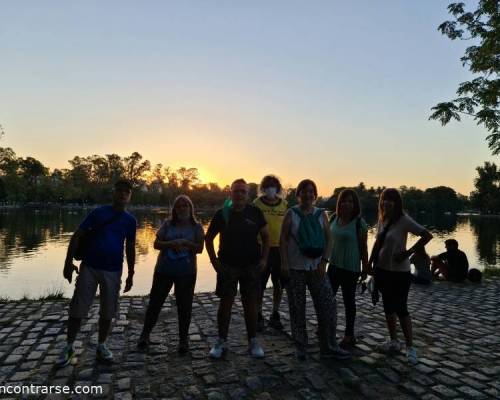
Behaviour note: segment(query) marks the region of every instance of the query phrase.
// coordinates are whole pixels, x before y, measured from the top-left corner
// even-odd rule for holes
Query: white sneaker
[[[253,357],[258,358],[264,358],[265,354],[263,349],[259,344],[256,338],[252,338],[249,342],[249,352]]]
[[[417,354],[415,348],[411,346],[409,347],[407,347],[406,351],[408,363],[412,365],[416,365],[418,362]]]
[[[381,345],[379,346],[379,350],[384,353],[398,353],[401,351],[402,347],[400,342],[396,339],[392,340],[393,339],[389,339]]]
[[[227,351],[227,345],[225,340],[221,338],[218,338],[217,341],[211,349],[209,353],[209,357],[215,359],[220,359],[225,351]]]

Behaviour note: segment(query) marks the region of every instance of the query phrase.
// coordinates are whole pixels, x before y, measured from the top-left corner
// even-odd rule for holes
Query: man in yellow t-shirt
[[[267,175],[262,180],[260,186],[261,196],[255,199],[253,204],[261,210],[267,222],[270,236],[270,251],[266,268],[262,274],[261,285],[261,290],[258,303],[258,323],[257,328],[259,332],[264,331],[264,320],[262,314],[262,304],[264,291],[270,276],[273,284],[273,306],[272,313],[269,320],[269,325],[276,329],[284,329],[280,319],[279,308],[282,297],[283,287],[281,280],[281,260],[279,246],[281,228],[285,214],[287,210],[287,202],[279,196],[283,190],[279,179],[273,175]]]

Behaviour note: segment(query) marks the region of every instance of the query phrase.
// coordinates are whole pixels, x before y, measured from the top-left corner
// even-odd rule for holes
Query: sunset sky
[[[432,105],[453,98],[458,83],[471,77],[458,61],[468,43],[452,42],[437,31],[437,26],[448,18],[446,7],[450,1],[432,0],[408,1],[163,1],[48,1],[2,2],[0,32],[0,123],[6,131],[0,145],[12,147],[19,156],[34,156],[53,169],[68,167],[67,160],[77,155],[117,153],[124,156],[136,150],[153,163],[159,162],[172,167],[198,167],[202,180],[226,183],[241,176],[256,182],[266,173],[275,173],[291,186],[307,176],[317,180],[322,194],[330,194],[336,186],[357,184],[424,187],[447,185],[466,195],[472,190],[475,167],[492,158],[485,142],[486,131],[468,118],[443,128],[436,121],[428,121]]]

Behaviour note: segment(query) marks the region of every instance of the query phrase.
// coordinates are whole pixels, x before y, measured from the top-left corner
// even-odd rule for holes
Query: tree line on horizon
[[[170,205],[178,194],[188,194],[199,208],[218,208],[228,196],[229,186],[222,187],[215,183],[204,183],[200,181],[198,169],[182,167],[175,170],[161,164],[152,165],[137,152],[125,157],[115,154],[108,154],[104,156],[95,155],[84,157],[76,156],[69,161],[69,168],[51,170],[38,160],[32,157],[18,157],[12,149],[0,147],[0,202],[20,204],[36,203],[77,204],[101,204],[109,201],[111,190],[114,182],[120,178],[130,179],[134,183],[133,205]],[[475,181],[476,190],[468,197],[460,194],[450,187],[440,186],[425,189],[403,186],[399,188],[406,208],[410,213],[427,212],[441,213],[448,212],[454,213],[472,208],[488,213],[500,213],[500,171],[495,164],[486,162],[484,167],[477,167],[478,176]],[[378,198],[384,187],[367,187],[362,182],[353,187],[359,195],[365,213],[377,213]],[[318,198],[318,205],[334,211],[338,193],[347,187],[334,188],[331,196]],[[284,195],[291,206],[296,203],[294,187],[284,187]],[[250,199],[255,198],[258,194],[258,183],[250,183]]]

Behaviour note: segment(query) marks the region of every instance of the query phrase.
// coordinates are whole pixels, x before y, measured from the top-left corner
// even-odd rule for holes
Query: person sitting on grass
[[[449,239],[445,241],[446,252],[440,254],[431,258],[432,264],[431,270],[435,278],[438,279],[442,276],[445,280],[453,282],[463,282],[468,276],[469,265],[467,257],[465,253],[458,249],[458,242],[454,239]]]

